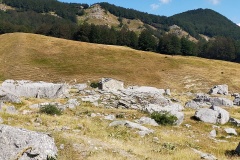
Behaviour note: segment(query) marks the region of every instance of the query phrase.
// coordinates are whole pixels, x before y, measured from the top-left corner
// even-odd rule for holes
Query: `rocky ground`
[[[0,159],[45,159],[49,158],[66,159],[179,159],[239,159],[240,150],[238,146],[240,129],[240,110],[239,112],[240,98],[239,93],[231,93],[228,89],[228,85],[217,85],[210,89],[208,93],[171,93],[170,89],[162,89],[146,86],[132,86],[124,87],[123,82],[112,79],[102,79],[100,86],[101,89],[90,87],[90,83],[78,84],[58,84],[42,82],[20,81],[8,80],[3,82],[0,88],[0,99],[1,103],[0,112],[0,152]],[[151,113],[155,112],[167,112],[177,118],[173,126],[167,126],[159,125],[155,120],[150,118]],[[50,105],[56,106],[63,113],[60,115],[49,115],[40,112],[41,108]]]

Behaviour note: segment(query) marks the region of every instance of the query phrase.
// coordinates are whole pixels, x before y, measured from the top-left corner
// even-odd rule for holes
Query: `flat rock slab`
[[[26,80],[15,81],[13,80],[7,80],[3,82],[1,87],[0,88],[2,90],[6,92],[14,95],[18,97],[37,98],[57,98],[64,97],[68,96],[68,86],[65,84],[58,84],[43,82],[42,81],[38,82],[34,82]]]
[[[121,120],[123,121],[115,121],[109,124],[109,127],[120,126],[125,126],[131,128],[141,130],[137,132],[139,133],[138,134],[143,137],[146,135],[147,135],[154,132],[152,129],[148,129],[148,128],[136,123],[125,120]]]
[[[0,159],[3,160],[11,159],[28,160],[45,160],[50,157],[56,157],[57,155],[57,148],[54,142],[54,139],[49,136],[49,135],[37,132],[9,126],[5,125],[0,125]]]

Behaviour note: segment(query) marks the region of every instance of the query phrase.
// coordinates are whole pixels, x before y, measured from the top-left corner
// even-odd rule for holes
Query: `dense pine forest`
[[[171,17],[159,16],[141,12],[132,9],[128,9],[105,3],[99,3],[99,5],[107,11],[116,16],[121,20],[121,18],[133,19],[138,19],[145,23],[146,29],[139,34],[132,31],[125,25],[118,28],[112,26],[88,24],[87,23],[79,24],[76,16],[81,16],[85,14],[85,9],[89,8],[90,6],[86,4],[66,3],[59,2],[55,0],[2,0],[3,3],[14,8],[5,11],[3,10],[0,11],[0,34],[15,32],[22,32],[33,33],[62,38],[93,43],[128,46],[136,49],[160,53],[173,55],[196,56],[213,59],[218,59],[230,61],[240,61],[240,27],[239,27],[225,17],[214,11],[207,9],[199,9],[178,14]],[[198,40],[196,43],[185,37],[181,38],[174,34],[167,34],[170,26],[176,24]],[[209,37],[212,38],[208,41],[201,37],[200,33]],[[152,29],[153,27],[157,29]]]

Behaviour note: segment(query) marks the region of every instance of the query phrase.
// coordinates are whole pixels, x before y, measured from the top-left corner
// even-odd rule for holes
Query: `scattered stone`
[[[235,129],[231,128],[226,128],[224,129],[226,133],[232,135],[236,135],[237,136],[238,135]]]
[[[236,97],[233,102],[234,105],[240,106],[240,97]]]
[[[190,108],[196,110],[200,108],[200,107],[196,101],[190,100],[192,101],[190,101],[185,104],[185,108]]]
[[[213,106],[208,109],[209,108],[202,108],[195,112],[195,113],[194,117],[204,122],[215,124],[220,123],[220,124],[224,124],[228,122],[229,118],[229,113],[225,110],[221,108],[216,106]]]
[[[166,89],[165,92],[165,93],[167,96],[171,96],[171,92],[170,89]]]
[[[159,143],[159,138],[157,137],[153,137],[153,142],[158,143]]]
[[[65,105],[67,108],[71,109],[75,109],[76,107],[80,105],[80,103],[76,100],[78,99],[69,99]]]
[[[216,130],[212,130],[210,133],[210,137],[211,137],[215,138],[217,135],[217,134]]]
[[[220,85],[214,86],[214,87],[210,89],[209,93],[211,94],[215,94],[228,95],[228,85],[224,84],[225,85]]]
[[[124,89],[124,83],[121,81],[116,80],[111,78],[102,78],[100,82],[99,83],[99,88],[103,90],[120,90]]]
[[[184,125],[188,128],[192,127],[190,126],[192,125],[186,124]]]
[[[157,122],[155,120],[148,117],[142,117],[138,120],[136,120],[137,123],[142,124],[146,124],[154,126],[159,126]]]
[[[90,117],[96,117],[97,115],[95,113],[91,113]]]
[[[212,128],[214,129],[217,128],[215,129],[220,129],[220,126],[212,125]]]
[[[49,135],[38,132],[31,131],[19,128],[9,126],[5,125],[0,125],[0,159],[18,159],[25,160],[42,159],[46,159],[50,157],[56,158],[57,154],[57,148],[54,142],[54,139],[49,136]]]
[[[84,102],[89,102],[94,104],[98,103],[98,102],[100,99],[100,95],[96,94],[97,95],[90,95],[81,97],[81,100]]]
[[[125,120],[121,121],[115,121],[109,124],[109,127],[119,126],[122,125],[120,126],[125,126],[131,128],[141,130],[137,132],[139,133],[138,134],[143,137],[146,135],[147,135],[154,132],[152,129],[148,129],[148,128],[136,123]]]
[[[28,115],[34,113],[32,111],[28,110],[23,110],[22,113],[24,115]]]
[[[60,129],[63,131],[71,130],[71,128],[67,126],[64,126]]]
[[[65,147],[64,144],[60,144],[59,149],[64,150]]]
[[[6,113],[11,114],[18,114],[18,112],[15,108],[14,106],[8,106],[6,109]]]
[[[237,126],[238,127],[240,127],[240,120],[235,118],[231,118],[230,117],[229,122]]]
[[[192,148],[194,152],[200,155],[201,157],[201,159],[212,160],[217,160],[217,159],[214,155],[207,153],[202,152],[198,150]]]
[[[116,119],[115,115],[108,115],[103,118],[106,120],[111,120],[112,121]]]
[[[34,121],[34,122],[42,124],[42,119],[39,117],[37,117]]]
[[[68,97],[68,85],[64,84],[60,84],[48,83],[40,81],[41,82],[35,82],[24,80],[17,81],[11,80],[7,80],[2,83],[1,90],[5,91],[7,93],[14,93],[14,95],[18,97],[37,98],[53,98]]]
[[[240,94],[238,93],[233,93],[232,96],[236,98],[240,98]]]

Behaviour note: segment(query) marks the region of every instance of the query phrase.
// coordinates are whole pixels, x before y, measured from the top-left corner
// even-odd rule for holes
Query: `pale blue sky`
[[[235,23],[239,24],[240,22],[240,0],[58,0],[63,2],[86,3],[90,5],[95,3],[102,2],[108,2],[108,3],[127,8],[132,8],[137,10],[154,14],[159,15],[169,16],[189,10],[200,8],[207,8],[212,9],[218,12],[226,17]]]

